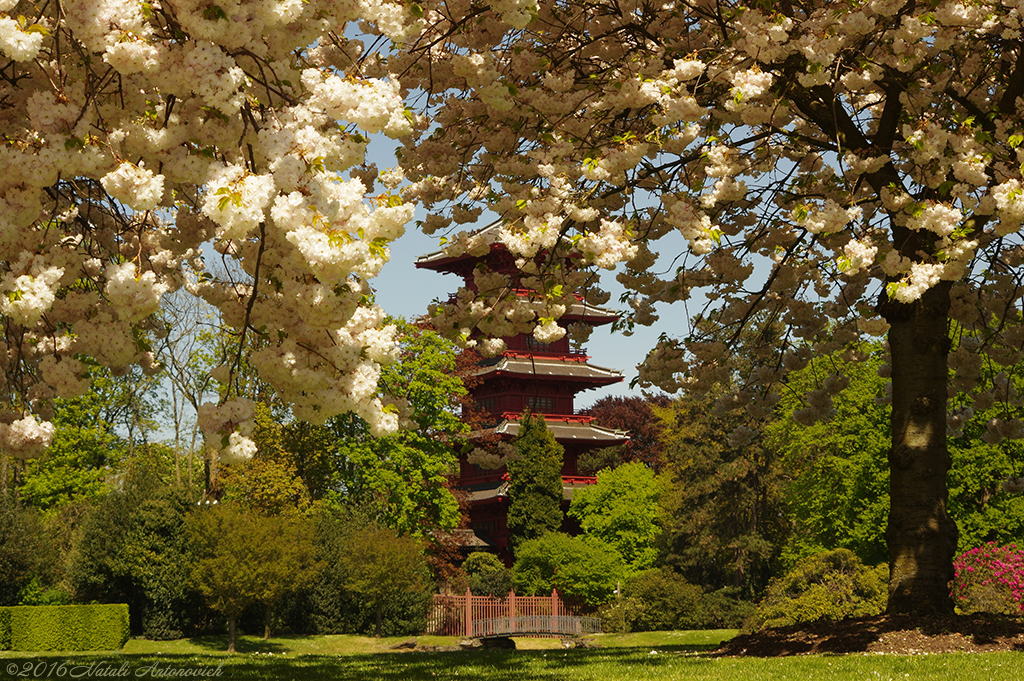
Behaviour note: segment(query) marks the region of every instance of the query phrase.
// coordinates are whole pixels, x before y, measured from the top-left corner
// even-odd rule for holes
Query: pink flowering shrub
[[[959,611],[964,613],[985,612],[1007,614],[1019,614],[1024,612],[1024,550],[1013,544],[1001,546],[995,542],[989,542],[982,546],[971,549],[957,557],[954,562],[955,573],[951,595]]]

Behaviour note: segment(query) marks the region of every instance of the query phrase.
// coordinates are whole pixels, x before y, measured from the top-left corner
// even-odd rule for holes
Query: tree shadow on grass
[[[236,652],[240,654],[251,654],[256,653],[271,654],[283,654],[289,652],[289,648],[273,640],[265,640],[261,638],[236,636]],[[217,652],[226,653],[228,646],[228,635],[207,635],[190,638],[191,643],[211,652]]]

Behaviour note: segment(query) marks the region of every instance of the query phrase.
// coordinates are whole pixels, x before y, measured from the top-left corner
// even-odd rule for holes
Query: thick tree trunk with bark
[[[892,447],[889,454],[890,478],[890,513],[886,536],[889,552],[890,577],[887,613],[953,613],[949,584],[954,575],[952,563],[957,544],[958,530],[947,511],[947,473],[951,464],[946,435],[949,336],[948,321],[950,282],[942,282],[925,293],[919,301],[908,305],[889,302],[880,307],[890,325],[889,340],[892,362]]]
[[[268,641],[272,636],[271,622],[272,612],[272,608],[271,604],[266,604],[264,610],[264,623],[265,627],[263,639]]]

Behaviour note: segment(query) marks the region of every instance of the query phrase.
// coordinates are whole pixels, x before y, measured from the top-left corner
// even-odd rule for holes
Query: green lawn
[[[903,656],[866,655],[793,657],[772,659],[711,657],[706,652],[736,632],[668,632],[594,636],[603,649],[562,650],[553,639],[518,639],[516,651],[466,651],[442,653],[397,653],[383,647],[401,640],[345,636],[284,637],[267,640],[241,636],[237,656],[224,654],[225,637],[209,637],[167,642],[130,640],[124,651],[81,654],[0,652],[0,679],[23,678],[201,678],[315,681],[432,681],[450,679],[481,681],[555,680],[578,681],[644,681],[653,680],[750,681],[826,679],[861,680],[931,679],[946,681],[1024,679],[1024,653],[1010,653]],[[420,644],[450,644],[456,639],[437,637],[419,637]]]

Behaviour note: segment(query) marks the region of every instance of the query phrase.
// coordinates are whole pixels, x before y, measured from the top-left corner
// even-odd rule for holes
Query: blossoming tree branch
[[[388,243],[400,235],[413,210],[389,193],[370,197],[361,178],[369,132],[398,137],[412,130],[395,80],[343,33],[348,23],[366,20],[397,42],[420,25],[410,10],[397,3],[290,0],[250,2],[82,0],[0,0],[0,306],[4,327],[1,380],[6,398],[0,421],[0,444],[19,459],[36,455],[50,442],[52,399],[82,394],[90,363],[121,371],[136,362],[149,371],[158,368],[148,340],[162,329],[156,314],[163,294],[183,287],[217,308],[242,345],[249,334],[263,339],[251,361],[302,419],[318,422],[341,412],[358,412],[377,433],[396,429],[400,414],[375,396],[380,364],[394,358],[394,329],[383,325],[383,312],[368,302],[369,282],[388,258]],[[252,403],[243,396],[225,395],[219,404],[203,405],[198,416],[207,439],[227,459],[251,455]],[[228,277],[214,278],[203,265],[205,252],[223,256]],[[217,368],[218,379],[229,385],[233,365]]]
[[[413,184],[406,194],[429,207],[428,232],[473,221],[484,207],[501,217],[501,241],[516,255],[538,300],[507,295],[515,284],[499,273],[478,269],[473,285],[436,310],[438,323],[467,338],[473,328],[492,338],[477,341],[484,354],[501,351],[500,338],[531,325],[538,340],[549,341],[567,332],[556,321],[574,294],[604,302],[593,273],[623,263],[632,323],[654,324],[661,305],[677,303],[673,315],[697,312],[687,339],[663,338],[641,368],[641,383],[670,390],[705,391],[716,385],[733,388],[719,406],[765,417],[774,408],[787,371],[805,366],[811,356],[843,352],[855,360],[863,335],[888,335],[892,412],[889,612],[952,611],[949,589],[958,530],[946,511],[947,439],[977,410],[1001,400],[1009,416],[989,423],[988,441],[1024,435],[1012,409],[1022,404],[1009,379],[1022,356],[1021,288],[1024,142],[1024,64],[1020,3],[891,0],[746,2],[700,0],[677,2],[594,0],[530,4],[449,2],[428,13],[425,32],[392,66],[437,125],[406,141],[402,168]],[[823,376],[796,416],[804,422],[830,417],[832,398],[847,386],[842,376]],[[447,246],[452,254],[487,248],[479,235],[462,231]],[[1023,480],[1013,477],[1004,488],[1018,492]],[[979,382],[983,363],[996,380]]]

